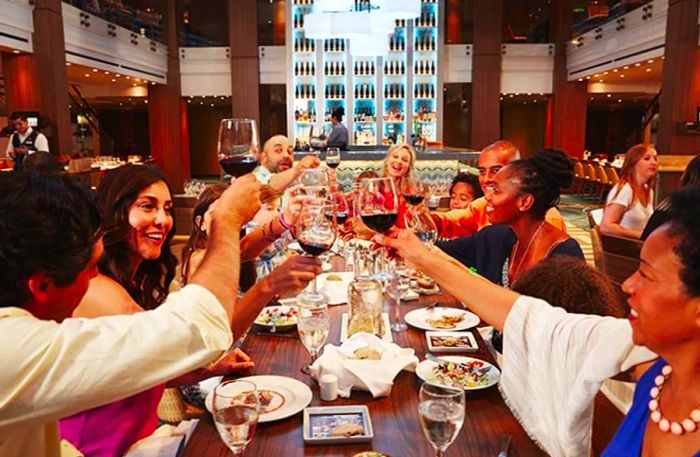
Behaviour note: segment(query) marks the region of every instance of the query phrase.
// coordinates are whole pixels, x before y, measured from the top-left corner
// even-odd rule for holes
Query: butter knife
[[[512,441],[513,437],[509,434],[505,435],[502,435],[499,441],[499,447],[501,450],[497,456],[498,457],[507,457]]]

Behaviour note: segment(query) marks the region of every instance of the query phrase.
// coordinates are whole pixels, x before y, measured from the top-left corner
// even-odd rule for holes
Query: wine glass
[[[326,157],[325,161],[327,166],[334,169],[338,167],[341,161],[340,149],[336,147],[329,147],[326,152]]]
[[[402,180],[400,192],[408,204],[412,207],[419,206],[424,200],[428,188],[422,181],[407,177]]]
[[[395,270],[389,283],[388,292],[395,302],[394,313],[394,321],[391,325],[391,330],[395,332],[401,332],[407,330],[407,325],[404,321],[401,315],[400,308],[401,301],[408,292],[410,288],[410,283],[411,279],[406,268],[397,267]]]
[[[384,177],[366,179],[360,182],[356,199],[356,209],[362,221],[366,226],[375,231],[381,233],[386,233],[394,224],[398,217],[398,212],[399,204],[397,190],[393,178]],[[376,277],[384,282],[390,281],[391,276],[386,270],[386,255],[385,250],[380,250],[380,262],[382,266]]]
[[[335,205],[327,199],[317,196],[310,196],[302,205],[300,212],[295,225],[296,238],[301,248],[308,254],[312,256],[319,256],[332,248],[337,235]],[[327,297],[317,291],[316,278],[313,279],[311,292],[306,291],[299,296],[300,301],[303,300],[308,303],[327,304]]]
[[[464,422],[465,410],[465,399],[464,390],[424,383],[421,387],[419,395],[419,404],[418,408],[421,424],[425,435],[435,450],[436,457],[444,457],[447,449],[457,436]]]
[[[233,452],[234,456],[242,456],[246,446],[252,440],[257,424],[260,412],[260,404],[256,385],[250,381],[237,380],[233,381],[226,381],[220,384],[215,388],[213,396],[213,417],[218,432],[225,445]]]
[[[329,334],[330,321],[327,304],[324,302],[310,302],[300,299],[299,302],[300,308],[297,320],[297,327],[299,336],[302,343],[309,352],[311,356],[311,361],[302,367],[301,371],[309,376],[310,372],[310,366],[317,360],[319,351],[325,343]]]
[[[249,119],[223,119],[220,124],[218,135],[218,140],[217,149],[219,162],[224,172],[234,177],[238,177],[251,172],[257,167],[259,158],[259,143],[257,127],[255,120]]]
[[[298,183],[302,186],[301,190],[307,195],[315,195],[321,197],[323,197],[328,193],[329,181],[327,172],[321,168],[307,168],[303,170],[298,179]]]

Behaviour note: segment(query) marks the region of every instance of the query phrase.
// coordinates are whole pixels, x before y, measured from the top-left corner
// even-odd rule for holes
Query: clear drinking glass
[[[403,270],[397,268],[392,275],[392,277],[387,290],[389,294],[394,300],[394,317],[393,322],[391,325],[391,330],[395,332],[401,332],[407,330],[407,325],[402,318],[400,308],[401,301],[410,290],[410,283],[411,279],[406,272],[404,268]]]
[[[463,425],[465,413],[465,399],[464,390],[424,383],[420,388],[418,409],[421,425],[425,435],[434,447],[436,457],[444,457],[447,449],[457,436]]]
[[[326,196],[329,192],[329,181],[327,171],[321,168],[308,168],[303,170],[296,182],[302,186],[300,190],[307,195],[322,197]]]
[[[330,321],[327,304],[311,301],[307,301],[301,298],[298,301],[300,308],[299,315],[297,319],[297,327],[299,336],[302,343],[310,353],[311,357],[311,361],[302,367],[301,371],[306,374],[310,374],[310,366],[316,361],[320,350],[326,342],[329,333]]]
[[[325,161],[327,166],[334,169],[338,167],[341,161],[341,157],[339,148],[335,147],[329,147],[326,152],[326,157]]]
[[[247,444],[253,439],[260,412],[260,404],[256,385],[248,381],[236,380],[238,381],[227,381],[220,384],[215,388],[213,396],[213,417],[218,432],[222,440],[235,456],[242,456]]]
[[[223,119],[220,124],[218,135],[217,153],[219,162],[224,172],[234,177],[238,177],[251,172],[257,167],[259,159],[259,141],[258,132],[255,120],[249,119]]]

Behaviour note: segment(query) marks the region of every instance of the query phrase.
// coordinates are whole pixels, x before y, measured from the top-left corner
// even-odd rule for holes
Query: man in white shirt
[[[40,151],[49,153],[49,147],[46,136],[30,127],[27,116],[21,113],[12,113],[10,119],[15,132],[11,136],[6,149],[6,156],[15,160],[15,169],[20,169],[22,160],[28,155]]]
[[[251,175],[240,178],[224,193],[213,211],[209,247],[199,268],[186,287],[170,296],[158,309],[129,316],[113,316],[94,319],[69,319],[88,287],[89,280],[97,274],[97,263],[103,250],[100,216],[92,194],[66,176],[41,176],[13,173],[0,175],[0,264],[0,353],[0,456],[60,456],[57,418],[129,396],[215,361],[232,344],[231,321],[235,305],[239,270],[239,234],[241,226],[253,216],[259,207],[259,182]]]
[[[318,157],[312,155],[303,157],[298,163],[294,164],[294,152],[292,143],[288,138],[282,135],[275,135],[265,142],[260,159],[260,164],[253,172],[262,184],[268,184],[279,192],[283,192],[306,168],[317,168],[320,164]]]

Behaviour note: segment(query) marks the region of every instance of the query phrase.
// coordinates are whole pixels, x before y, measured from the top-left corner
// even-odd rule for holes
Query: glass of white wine
[[[300,296],[298,301],[300,306],[300,312],[297,321],[297,327],[300,339],[302,343],[310,353],[311,357],[310,363],[303,366],[301,370],[306,374],[310,374],[310,366],[316,361],[320,350],[327,340],[330,324],[330,319],[326,302],[312,299],[307,301],[304,297]]]
[[[463,425],[465,413],[465,399],[464,390],[424,383],[421,387],[419,395],[419,404],[418,409],[421,423],[424,433],[435,449],[435,457],[444,457],[447,449],[456,438]]]
[[[260,411],[260,404],[256,385],[249,381],[236,380],[222,382],[215,388],[213,398],[213,417],[218,432],[226,446],[232,451],[234,456],[242,456],[247,445],[253,438],[256,428]]]
[[[389,295],[395,300],[394,313],[394,320],[391,326],[391,330],[395,332],[402,332],[407,330],[407,326],[402,317],[400,307],[401,301],[408,293],[410,289],[410,273],[407,268],[395,267],[387,289]]]

